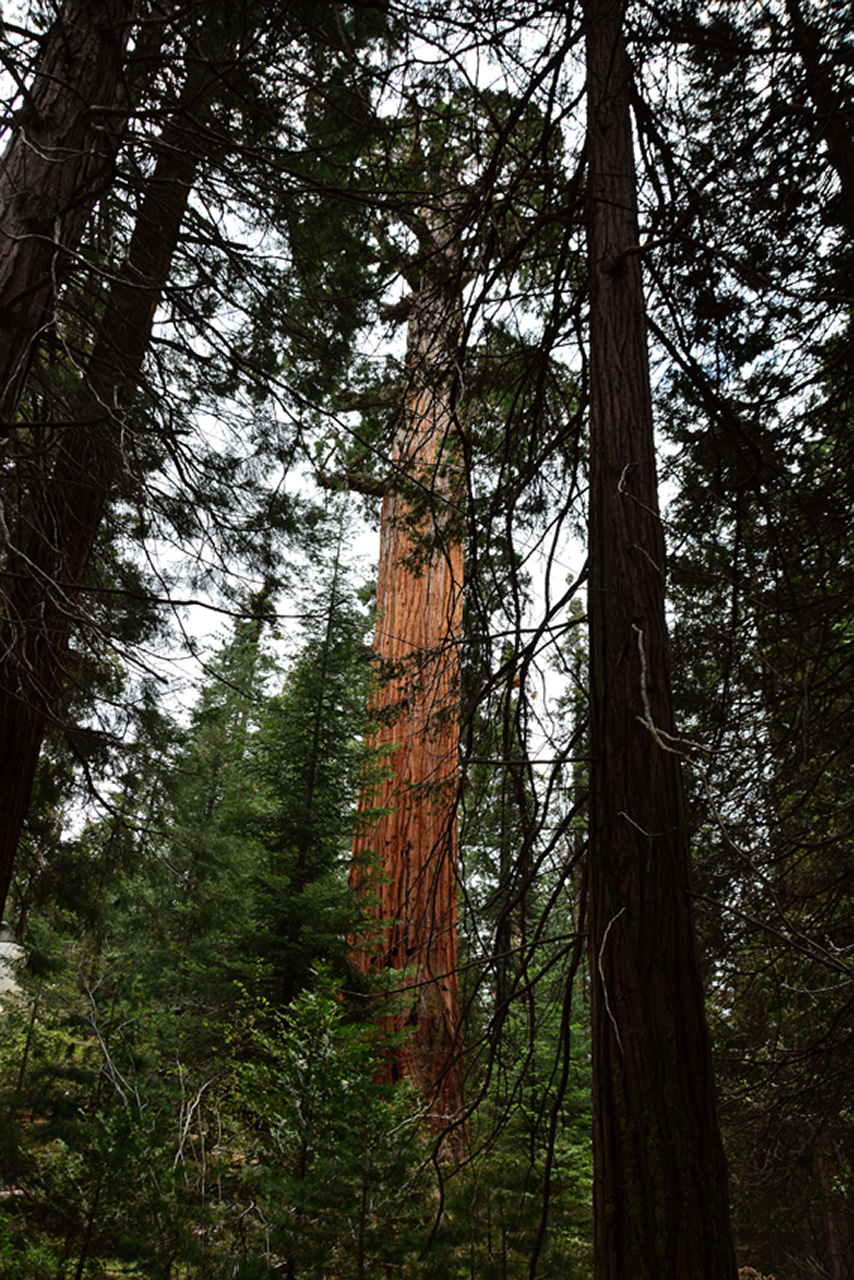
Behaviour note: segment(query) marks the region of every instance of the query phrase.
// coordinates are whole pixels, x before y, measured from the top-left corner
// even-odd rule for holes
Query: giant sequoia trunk
[[[41,330],[52,322],[56,283],[68,253],[76,247],[87,217],[110,174],[126,109],[122,81],[126,45],[136,0],[66,0],[45,39],[43,51],[16,125],[0,164],[0,423],[12,421],[20,389]]]
[[[591,783],[590,850],[590,947],[593,1057],[595,1261],[597,1280],[735,1280],[736,1265],[729,1223],[727,1177],[717,1121],[715,1093],[692,908],[688,842],[673,716],[664,603],[664,546],[658,507],[644,303],[641,278],[630,109],[631,71],[622,36],[622,5],[611,0],[587,0],[588,136],[590,172],[589,249],[591,291],[590,542]]]
[[[43,494],[33,496],[33,527],[26,547],[8,555],[9,576],[0,649],[0,911],[8,894],[18,842],[27,810],[46,724],[64,671],[69,634],[79,615],[79,592],[114,477],[127,447],[126,412],[151,336],[153,317],[170,269],[194,172],[194,160],[186,153],[167,145],[163,150],[140,209],[126,262],[115,282],[98,326],[92,353],[82,374],[75,421],[66,428],[54,467]]]
[[[440,247],[414,300],[409,320],[406,400],[393,454],[394,480],[383,501],[375,644],[381,681],[375,709],[382,723],[371,744],[387,750],[386,777],[378,792],[362,798],[367,807],[380,806],[384,816],[357,838],[354,883],[364,884],[359,858],[374,854],[380,874],[377,914],[384,926],[367,940],[359,961],[367,968],[410,969],[411,1010],[397,1019],[408,1035],[396,1056],[391,1073],[409,1077],[428,1101],[435,1126],[443,1131],[462,1111],[463,1095],[457,972],[456,794],[458,779],[458,696],[463,564],[460,507],[463,492],[457,422],[452,408],[453,346],[459,330],[459,283],[454,277],[455,252],[451,241]],[[459,1152],[460,1138],[448,1138],[451,1154]]]

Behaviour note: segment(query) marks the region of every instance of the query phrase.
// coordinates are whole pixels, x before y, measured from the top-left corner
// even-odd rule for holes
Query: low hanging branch
[[[43,738],[66,664],[70,633],[79,615],[78,596],[114,478],[122,464],[126,443],[127,413],[150,341],[154,315],[170,270],[195,173],[195,159],[164,139],[157,165],[139,213],[126,262],[114,284],[98,328],[94,347],[81,376],[76,421],[65,430],[53,471],[35,507],[32,532],[25,550],[11,553],[14,572],[7,591],[0,663],[0,913],[9,889],[17,847],[29,803]]]

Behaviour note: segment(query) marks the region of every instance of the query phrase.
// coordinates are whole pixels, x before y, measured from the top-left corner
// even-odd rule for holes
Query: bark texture
[[[126,108],[123,75],[126,44],[137,0],[66,0],[46,38],[42,55],[13,134],[0,163],[0,423],[10,423],[40,332],[52,322],[56,286],[69,252],[76,247],[89,213],[111,173]]]
[[[842,101],[833,86],[830,75],[824,61],[818,36],[806,20],[799,0],[786,0],[786,8],[792,34],[794,47],[802,61],[807,91],[816,113],[820,136],[824,140],[830,161],[838,175],[848,216],[854,223],[854,109],[850,103]]]
[[[457,849],[456,816],[459,733],[459,648],[462,621],[461,456],[451,392],[459,306],[452,245],[440,245],[429,276],[414,299],[409,321],[406,402],[394,449],[395,481],[383,500],[375,643],[381,683],[375,706],[381,725],[371,744],[387,750],[387,776],[378,791],[362,797],[363,808],[380,807],[384,816],[357,837],[354,883],[364,885],[361,863],[367,853],[375,856],[381,877],[376,914],[385,926],[369,939],[356,960],[365,968],[414,969],[412,1010],[397,1021],[409,1033],[392,1066],[393,1077],[408,1076],[429,1102],[435,1126],[444,1132],[463,1109],[463,1092],[457,971]],[[450,1156],[458,1154],[462,1140],[459,1128],[446,1139]]]
[[[840,1165],[834,1143],[826,1130],[817,1134],[813,1154],[813,1162],[817,1179],[823,1196],[823,1213],[827,1262],[827,1274],[831,1280],[851,1280],[854,1275],[854,1241],[852,1237],[849,1198],[845,1192],[845,1177]]]
[[[590,948],[593,1050],[595,1274],[599,1280],[732,1280],[737,1272],[729,1221],[727,1177],[720,1136],[691,899],[691,879],[679,760],[672,748],[674,727],[664,604],[664,545],[658,506],[644,303],[640,265],[630,104],[631,72],[622,34],[622,5],[611,0],[586,0],[590,178],[589,245],[591,296],[590,678],[591,682]]]
[[[164,146],[139,213],[126,262],[117,278],[97,328],[93,349],[82,376],[75,420],[66,430],[50,477],[34,504],[33,526],[27,547],[11,553],[0,644],[0,915],[8,893],[18,842],[28,807],[44,733],[65,668],[69,633],[80,617],[79,593],[113,480],[129,449],[127,411],[151,337],[153,317],[171,266],[195,168],[192,156]]]

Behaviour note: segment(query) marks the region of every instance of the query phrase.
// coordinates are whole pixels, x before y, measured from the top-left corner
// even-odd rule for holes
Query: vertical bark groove
[[[597,1280],[733,1280],[737,1269],[729,1224],[726,1171],[716,1117],[716,1103],[690,892],[690,868],[678,755],[670,749],[674,727],[664,606],[664,545],[658,506],[644,303],[640,264],[630,103],[631,71],[622,36],[622,6],[609,0],[587,0],[585,9],[588,80],[589,216],[591,387],[590,585],[591,717],[590,942],[594,1112],[594,1239]]]
[[[375,709],[382,721],[371,745],[386,749],[386,777],[376,794],[363,796],[363,805],[384,811],[374,826],[357,836],[354,885],[364,884],[359,861],[368,852],[376,858],[381,878],[376,914],[385,926],[367,940],[356,961],[366,968],[414,969],[412,1012],[397,1019],[410,1035],[397,1054],[392,1071],[410,1078],[430,1104],[430,1113],[438,1130],[445,1130],[463,1110],[463,1090],[457,980],[457,842],[455,808],[458,779],[459,717],[459,649],[462,621],[463,555],[459,511],[462,491],[456,420],[450,401],[459,304],[453,270],[454,255],[446,245],[437,253],[437,279],[423,283],[410,314],[407,353],[409,388],[394,450],[393,467],[399,479],[383,499],[374,650],[381,673],[391,673],[379,689]],[[460,1152],[459,1130],[448,1139],[450,1155]]]
[[[56,282],[64,254],[76,247],[87,217],[110,174],[121,134],[125,50],[137,0],[66,0],[49,33],[16,128],[0,161],[0,422],[10,422],[40,331],[52,321]]]

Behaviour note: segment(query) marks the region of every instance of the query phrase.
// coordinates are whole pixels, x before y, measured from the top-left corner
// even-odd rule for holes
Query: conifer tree
[[[531,283],[532,295],[555,288],[545,263],[566,270],[566,244],[538,246],[535,228],[547,225],[565,178],[552,145],[551,121],[523,95],[466,89],[450,78],[446,86],[440,79],[425,109],[411,122],[413,142],[399,141],[398,169],[388,176],[416,187],[412,208],[396,210],[401,223],[416,236],[417,251],[390,253],[388,230],[379,245],[412,290],[393,311],[407,318],[407,350],[400,385],[382,389],[386,404],[394,396],[393,432],[382,438],[387,476],[371,474],[370,492],[384,486],[375,648],[381,684],[376,704],[384,720],[376,741],[391,746],[389,777],[373,801],[389,812],[359,837],[357,850],[376,853],[381,880],[377,913],[387,924],[376,956],[367,948],[364,964],[402,969],[415,965],[411,1047],[402,1046],[395,1067],[409,1075],[433,1104],[439,1128],[462,1109],[456,960],[456,809],[460,785],[459,740],[464,542],[475,551],[474,594],[494,595],[495,562],[477,549],[489,544],[484,528],[505,527],[512,518],[490,477],[493,470],[511,489],[517,469],[535,484],[547,474],[556,448],[548,433],[564,426],[546,365],[509,324],[492,322],[499,298],[512,297],[517,273]],[[541,431],[515,435],[505,420],[513,408],[537,421]],[[471,305],[464,304],[464,289],[477,280]],[[510,205],[518,212],[521,228],[506,215]],[[346,464],[339,474],[344,483],[354,483]],[[462,403],[463,385],[477,388]],[[530,458],[540,448],[539,467]]]
[[[590,531],[590,961],[592,1004],[595,1270],[601,1280],[670,1276],[732,1280],[735,1272],[727,1177],[717,1118],[714,1081],[692,907],[688,836],[674,726],[664,605],[665,554],[658,505],[630,111],[632,72],[624,44],[623,5],[592,0],[585,7],[590,181],[589,261],[591,282]]]
[[[662,246],[647,255],[655,293],[652,331],[667,353],[668,375],[659,392],[678,491],[671,507],[674,670],[680,722],[692,744],[688,814],[694,849],[694,886],[721,1096],[721,1120],[733,1175],[734,1224],[740,1256],[765,1273],[806,1267],[809,1254],[837,1273],[851,1227],[837,1179],[845,1176],[846,1109],[839,1105],[852,1067],[837,1027],[837,958],[826,943],[847,935],[847,895],[839,871],[848,856],[842,762],[851,676],[842,638],[850,623],[845,536],[849,442],[845,407],[851,388],[846,284],[850,270],[844,178],[833,156],[845,118],[847,12],[802,7],[810,48],[796,35],[799,6],[781,6],[763,16],[726,4],[689,28],[680,103],[655,100],[655,121],[640,119],[648,155],[689,222],[670,240],[667,214],[658,225]],[[822,110],[806,76],[809,61],[829,94]]]
[[[154,125],[143,137],[150,164],[129,149],[123,161],[131,181],[143,183],[132,232],[120,218],[119,238],[128,232],[127,255],[122,264],[93,265],[84,289],[64,288],[58,379],[48,360],[30,371],[29,386],[35,390],[17,427],[7,470],[7,492],[15,498],[15,522],[4,560],[4,654],[0,685],[0,720],[3,802],[0,808],[0,898],[4,900],[46,724],[56,712],[58,689],[74,672],[67,652],[72,631],[86,628],[85,589],[99,530],[114,498],[134,501],[143,513],[136,526],[143,531],[158,518],[186,534],[191,525],[203,531],[213,506],[229,497],[232,505],[226,528],[237,537],[253,515],[234,512],[252,485],[234,485],[235,462],[208,449],[201,469],[175,425],[182,415],[171,401],[158,403],[145,371],[159,305],[168,296],[172,320],[183,336],[173,344],[186,362],[206,365],[207,355],[198,356],[198,332],[209,342],[218,284],[228,293],[234,275],[251,298],[245,333],[228,348],[230,371],[202,393],[192,381],[187,394],[193,406],[224,393],[263,400],[276,373],[262,311],[291,269],[270,274],[263,265],[250,285],[251,269],[189,199],[193,184],[209,192],[222,180],[238,191],[270,189],[271,154],[304,194],[315,151],[300,149],[306,130],[286,98],[252,115],[244,99],[268,93],[257,68],[261,59],[270,75],[281,74],[290,44],[301,41],[321,79],[328,74],[341,121],[355,96],[342,94],[339,62],[348,60],[353,48],[325,9],[310,20],[296,13],[281,25],[268,10],[253,12],[251,23],[216,5],[186,14],[180,42],[185,55],[183,84],[163,62],[153,79]],[[298,237],[287,199],[273,198],[275,235]],[[246,126],[237,162],[218,127],[231,114]],[[169,286],[188,261],[200,258],[198,292]],[[201,256],[185,246],[187,211],[206,248]],[[264,535],[242,538],[247,555],[264,556]],[[368,42],[384,24],[370,13],[364,23]],[[160,372],[174,391],[169,361],[161,354]],[[92,261],[98,264],[100,228],[94,223]],[[113,212],[105,196],[97,213],[107,219]],[[283,132],[297,143],[289,150],[281,146]],[[149,484],[155,470],[169,478]],[[213,491],[200,477],[218,479]],[[279,438],[260,447],[280,449]],[[243,340],[257,350],[240,353]]]
[[[384,924],[380,942],[368,939],[362,963],[410,971],[414,1006],[406,1021],[412,1033],[400,1048],[398,1068],[427,1097],[437,1127],[445,1128],[461,1115],[463,1100],[457,969],[456,796],[458,777],[459,706],[459,650],[462,617],[461,472],[462,449],[454,404],[454,344],[460,329],[458,229],[452,212],[441,207],[426,214],[432,242],[421,265],[421,283],[412,301],[408,325],[405,399],[391,461],[394,477],[383,501],[375,649],[383,679],[372,713],[382,721],[371,745],[388,748],[387,777],[377,794],[367,793],[367,805],[380,807],[383,816],[357,838],[355,883],[362,879],[361,853],[375,852],[380,876],[377,913]]]
[[[32,533],[9,566],[15,575],[7,595],[3,634],[4,659],[0,671],[0,813],[0,902],[5,903],[22,825],[27,811],[42,740],[66,661],[68,640],[77,607],[77,598],[123,448],[124,415],[149,345],[154,314],[168,276],[192,182],[194,162],[190,154],[176,155],[168,139],[164,139],[160,160],[140,211],[125,268],[114,284],[72,411],[73,426],[64,434],[45,492],[35,496]]]
[[[266,701],[258,716],[243,775],[253,786],[230,820],[236,837],[241,831],[254,843],[254,862],[245,887],[252,927],[241,944],[250,970],[259,965],[258,990],[278,1007],[289,1004],[308,981],[312,966],[321,961],[346,971],[346,938],[355,930],[360,913],[348,885],[349,861],[356,821],[360,778],[369,778],[374,771],[373,752],[364,745],[368,696],[371,682],[370,652],[364,638],[370,619],[356,603],[343,557],[344,514],[331,560],[318,575],[318,589],[305,597],[301,647],[289,665],[280,692]]]

